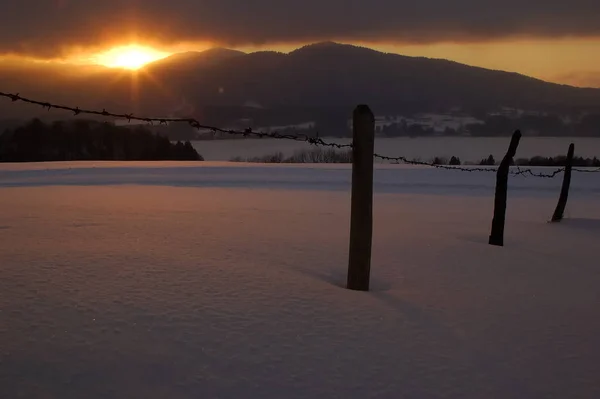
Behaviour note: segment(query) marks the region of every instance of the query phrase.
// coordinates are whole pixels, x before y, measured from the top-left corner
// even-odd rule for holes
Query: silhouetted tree
[[[452,156],[449,163],[451,165],[461,165],[461,163],[460,158],[453,156]]]
[[[491,166],[496,164],[496,162],[492,154],[491,156],[491,153],[487,159],[483,159],[480,163],[480,165],[489,165]]]
[[[448,163],[447,160],[447,159],[440,157],[435,157],[432,162],[432,164],[437,165],[446,165]]]

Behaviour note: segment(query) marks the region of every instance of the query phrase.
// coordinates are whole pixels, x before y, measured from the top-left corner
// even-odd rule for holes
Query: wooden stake
[[[358,105],[354,111],[353,116],[353,151],[351,209],[351,218],[349,252],[349,261],[347,283],[347,288],[352,290],[369,291],[373,222],[372,212],[373,190],[374,148],[375,120],[373,113],[367,105]]]
[[[569,147],[567,156],[565,169],[563,182],[557,206],[551,220],[553,222],[560,222],[563,218],[568,198],[569,191],[571,179],[572,170],[574,153],[574,143],[571,143]]]
[[[507,187],[509,170],[511,161],[515,155],[521,137],[521,133],[518,129],[513,135],[510,143],[509,148],[500,165],[497,171],[494,210],[491,233],[489,239],[489,245],[504,246],[504,233],[506,209],[507,197]]]

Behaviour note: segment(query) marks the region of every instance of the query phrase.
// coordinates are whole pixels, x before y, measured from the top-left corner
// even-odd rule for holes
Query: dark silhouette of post
[[[501,163],[498,169],[496,177],[496,184],[494,208],[494,213],[491,232],[489,239],[489,245],[504,246],[504,233],[506,209],[507,197],[507,188],[509,169],[511,161],[515,155],[521,137],[521,133],[518,129],[513,135],[508,150]]]
[[[574,153],[574,143],[571,143],[569,147],[566,162],[563,182],[557,206],[551,220],[553,222],[557,222],[563,219],[565,209],[568,198],[569,191],[571,179],[572,170]]]
[[[353,116],[353,146],[352,169],[351,212],[351,218],[349,252],[349,261],[347,283],[347,288],[352,290],[369,291],[373,222],[372,212],[373,188],[374,150],[375,118],[368,105],[358,105],[354,111]]]

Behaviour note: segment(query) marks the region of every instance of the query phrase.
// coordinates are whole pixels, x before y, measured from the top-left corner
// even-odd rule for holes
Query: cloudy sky
[[[14,54],[37,58],[63,57],[74,51],[95,51],[110,46],[137,41],[167,49],[216,45],[248,49],[290,49],[309,42],[328,40],[365,44],[380,49],[412,55],[446,58],[481,66],[520,72],[548,79],[587,85],[600,85],[600,0],[506,0],[502,1],[474,0],[171,0],[0,0],[0,54]]]

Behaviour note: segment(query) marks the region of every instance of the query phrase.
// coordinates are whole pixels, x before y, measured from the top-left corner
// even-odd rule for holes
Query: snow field
[[[596,248],[600,234],[600,182],[595,175],[575,174],[565,222],[548,224],[559,193],[560,179],[511,178],[504,249],[487,245],[493,202],[493,175],[401,167],[377,168],[371,293],[345,291],[350,200],[348,167],[275,166],[267,167],[207,163],[199,167],[173,163],[73,164],[0,166],[0,386],[6,398],[588,398],[600,396],[600,321],[598,317],[600,277]]]

